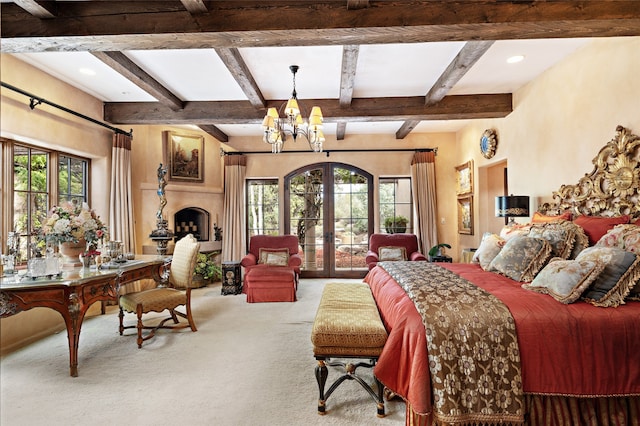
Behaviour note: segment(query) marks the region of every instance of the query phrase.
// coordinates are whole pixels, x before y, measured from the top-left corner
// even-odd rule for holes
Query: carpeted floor
[[[324,416],[317,415],[317,385],[315,379],[310,331],[324,283],[332,280],[304,279],[300,282],[297,303],[247,303],[244,295],[220,295],[220,283],[194,290],[193,310],[199,332],[162,330],[138,350],[134,335],[118,336],[117,307],[110,307],[107,315],[88,318],[83,325],[79,353],[79,378],[68,377],[68,352],[66,332],[60,332],[3,357],[0,364],[0,422],[1,426],[28,425],[191,425],[404,425],[405,403],[398,400],[386,401],[387,418],[377,419],[375,402],[355,381],[344,382],[327,401],[328,414]],[[135,315],[127,315],[128,321],[135,321]],[[338,373],[331,372],[328,384]]]

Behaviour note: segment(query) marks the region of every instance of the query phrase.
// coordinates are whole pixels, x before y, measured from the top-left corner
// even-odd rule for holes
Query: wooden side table
[[[241,293],[242,289],[241,272],[241,266],[240,262],[236,261],[221,261],[222,271],[222,285],[221,294],[224,295],[232,294],[236,295]]]
[[[434,256],[430,257],[431,262],[441,262],[452,263],[452,258],[449,256],[446,255],[442,256]]]

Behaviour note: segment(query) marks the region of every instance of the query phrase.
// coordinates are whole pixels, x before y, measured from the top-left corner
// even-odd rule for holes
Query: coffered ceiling
[[[292,92],[291,64],[301,67],[296,77],[297,94],[304,108],[320,105],[325,117],[325,133],[340,140],[351,134],[384,133],[401,139],[411,132],[456,131],[473,119],[504,117],[512,111],[512,93],[596,37],[640,36],[640,1],[380,1],[368,0],[226,1],[222,0],[140,1],[72,1],[0,0],[0,51],[9,53],[104,101],[104,120],[115,125],[154,124],[197,125],[224,143],[234,136],[261,135],[260,122],[268,106],[280,107]],[[524,60],[510,65],[506,60],[518,54]]]

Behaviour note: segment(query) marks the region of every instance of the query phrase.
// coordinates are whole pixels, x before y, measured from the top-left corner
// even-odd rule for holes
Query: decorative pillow
[[[259,256],[258,263],[263,264],[274,266],[287,266],[289,259],[289,252],[288,248],[260,248],[259,252]]]
[[[484,234],[480,245],[474,254],[472,259],[472,263],[479,263],[482,269],[487,270],[491,262],[497,255],[505,245],[506,241],[499,236],[488,232]]]
[[[596,244],[602,236],[606,234],[608,230],[612,229],[616,225],[629,223],[630,217],[626,215],[614,217],[602,217],[581,215],[574,219],[574,223],[581,226],[584,230],[589,239],[589,242],[592,246]]]
[[[544,294],[548,294],[561,303],[568,304],[575,302],[603,270],[605,265],[597,261],[589,261],[563,260],[556,258],[550,261],[538,274],[530,284],[522,284],[523,288]]]
[[[510,278],[516,281],[525,282],[531,282],[538,272],[543,267],[550,256],[552,248],[549,242],[543,239],[523,236],[516,236],[507,241],[504,247],[493,260],[490,264],[488,270],[497,272]]]
[[[583,294],[582,298],[586,301],[596,306],[607,307],[614,307],[626,303],[623,301],[640,280],[640,257],[630,252],[614,247],[591,247],[582,251],[576,260],[581,261],[599,261],[605,265],[604,270]]]
[[[640,255],[640,226],[629,224],[624,224],[622,225],[617,225],[606,233],[595,245],[595,247],[617,247],[627,251],[633,252]]]
[[[564,226],[564,222],[546,222],[532,225],[528,237],[541,238],[548,240],[552,247],[552,256],[564,259],[568,259],[571,255],[575,240],[575,234],[572,228]]]
[[[499,236],[503,239],[507,241],[514,237],[519,236],[527,236],[529,232],[531,225],[529,224],[518,224],[511,226],[504,226],[500,232]]]
[[[406,253],[406,247],[390,246],[383,246],[378,248],[378,253],[379,261],[403,261],[407,260]]]
[[[570,221],[572,217],[571,211],[567,211],[560,215],[545,215],[541,213],[536,211],[533,215],[532,219],[532,223],[543,223],[554,222],[562,220],[566,220]]]

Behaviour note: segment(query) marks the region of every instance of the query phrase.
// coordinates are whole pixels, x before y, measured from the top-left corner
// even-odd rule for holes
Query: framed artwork
[[[469,161],[456,167],[456,194],[460,196],[472,194],[473,190],[473,160],[469,160]]]
[[[467,196],[458,198],[458,230],[459,234],[464,234],[473,235],[473,196]]]
[[[164,134],[165,143],[164,150],[164,159],[168,172],[168,180],[177,181],[203,182],[204,178],[204,136],[183,134],[167,131]]]

